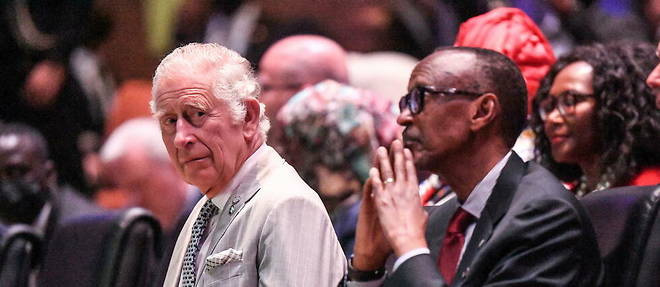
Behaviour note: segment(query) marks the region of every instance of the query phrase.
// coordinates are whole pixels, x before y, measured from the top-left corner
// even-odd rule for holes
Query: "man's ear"
[[[253,98],[249,98],[244,100],[244,104],[246,108],[246,111],[244,119],[243,128],[243,135],[246,139],[249,138],[253,138],[256,133],[258,133],[258,129],[260,118],[261,111],[261,107],[259,101]]]
[[[473,105],[471,110],[472,114],[471,123],[472,121],[471,128],[474,131],[479,130],[493,122],[498,117],[501,112],[501,108],[499,100],[495,94],[491,93],[487,93],[482,95],[476,99],[472,103]]]

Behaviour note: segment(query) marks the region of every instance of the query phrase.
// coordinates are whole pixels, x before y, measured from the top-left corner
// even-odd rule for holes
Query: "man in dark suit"
[[[475,48],[453,47],[438,50],[420,62],[412,73],[407,94],[400,102],[401,113],[397,122],[404,127],[403,141],[394,141],[389,152],[382,146],[377,152],[376,166],[371,169],[358,222],[356,243],[349,273],[349,286],[373,286],[381,283],[390,286],[597,286],[602,266],[593,229],[582,207],[554,176],[537,164],[523,162],[511,148],[525,123],[526,97],[525,83],[516,65],[505,56],[493,51]],[[421,207],[417,187],[416,168],[437,173],[451,186],[455,194],[426,211]],[[394,264],[388,273],[383,272],[387,259],[393,253]]]
[[[20,123],[0,124],[0,223],[7,224],[14,224],[19,223],[28,224],[44,235],[46,241],[50,240],[53,232],[65,222],[76,217],[102,212],[101,208],[93,204],[69,186],[60,186],[57,182],[57,170],[49,155],[46,141],[36,129]]]

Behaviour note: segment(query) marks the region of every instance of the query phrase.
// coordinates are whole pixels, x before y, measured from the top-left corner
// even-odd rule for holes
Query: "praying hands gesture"
[[[401,140],[395,140],[391,146],[389,155],[384,146],[377,149],[375,160],[375,166],[370,171],[370,177],[365,185],[362,204],[358,220],[356,235],[356,243],[354,251],[353,267],[358,270],[374,270],[384,266],[387,256],[393,251],[397,257],[416,248],[426,248],[425,232],[428,216],[422,207],[418,191],[418,183],[411,151],[403,148]]]

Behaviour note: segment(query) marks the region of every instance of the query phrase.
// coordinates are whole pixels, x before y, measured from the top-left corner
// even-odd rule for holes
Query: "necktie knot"
[[[206,221],[210,218],[218,213],[219,209],[212,201],[213,200],[208,200],[204,205],[200,211],[199,217]]]
[[[453,216],[448,227],[447,232],[452,233],[464,233],[467,228],[474,220],[474,216],[469,213],[465,210],[463,208],[459,207]]]

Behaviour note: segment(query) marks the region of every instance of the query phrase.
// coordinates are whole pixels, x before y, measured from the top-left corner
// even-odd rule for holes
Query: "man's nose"
[[[175,147],[179,148],[183,148],[193,143],[196,139],[193,132],[194,131],[194,127],[188,123],[185,119],[179,119],[176,123],[176,132],[174,142]]]
[[[398,115],[397,120],[397,124],[398,124],[402,126],[407,126],[411,124],[412,122],[413,117],[409,109],[407,108],[403,110],[402,110],[400,114]]]

